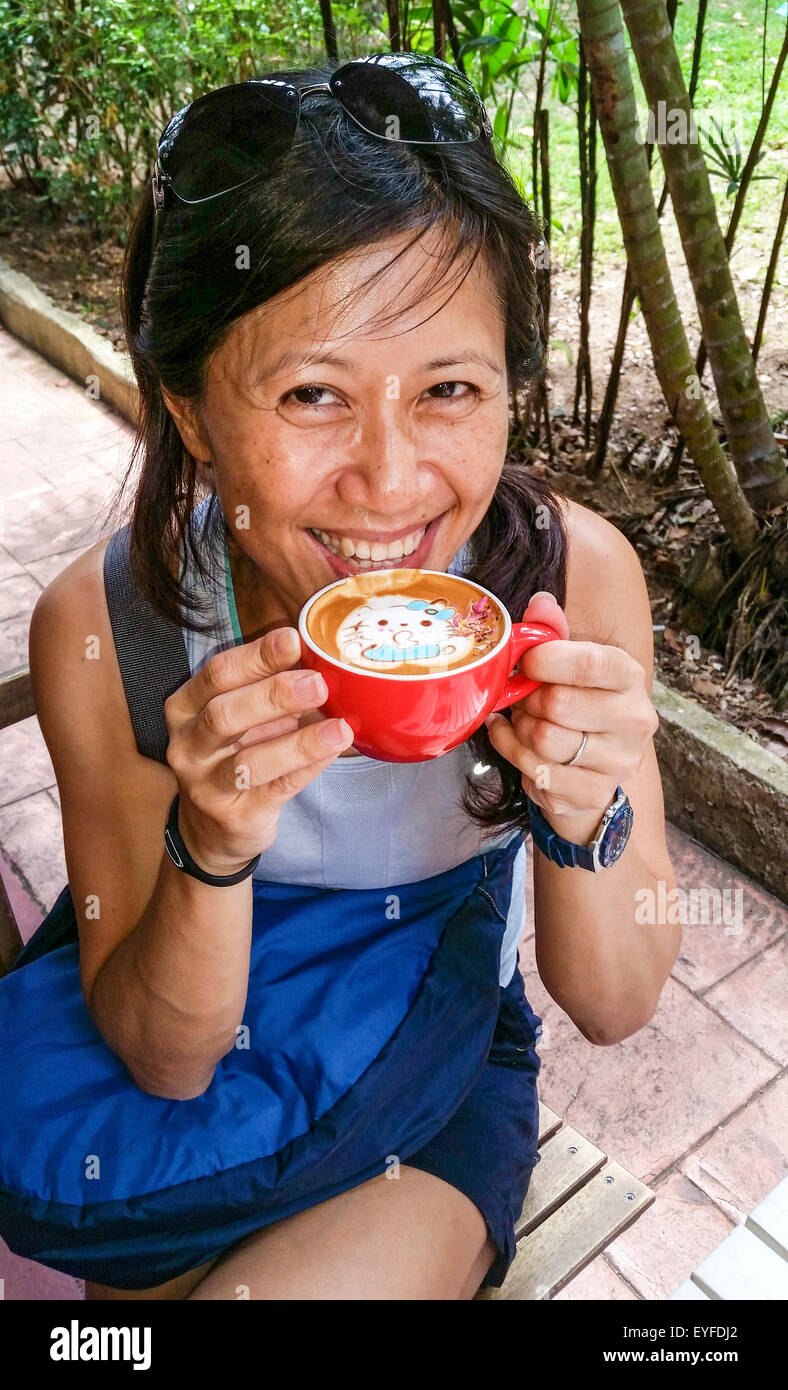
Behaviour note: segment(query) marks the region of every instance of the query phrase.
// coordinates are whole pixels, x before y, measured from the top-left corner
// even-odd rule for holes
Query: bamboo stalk
[[[607,380],[602,408],[597,421],[595,452],[586,469],[587,476],[593,480],[600,475],[603,466],[618,393],[622,365],[631,314],[637,297],[630,268],[627,262],[623,287],[616,341]],[[693,81],[697,82],[699,63],[699,44],[702,40],[703,24],[707,0],[700,0],[698,23],[695,36],[693,71],[690,90],[694,92]],[[668,21],[673,29],[679,0],[668,0],[667,9]],[[664,210],[668,192],[667,183],[663,182],[657,213],[658,220]],[[653,156],[654,145],[647,142],[646,149],[647,160],[650,169]]]
[[[693,461],[736,552],[744,557],[752,550],[759,536],[759,526],[729,460],[722,451],[703,394],[688,393],[686,386],[692,375],[693,362],[675,296],[651,187],[647,156],[639,137],[636,104],[618,0],[578,0],[580,27],[623,238],[650,339],[656,372],[669,410],[688,443]]]
[[[763,335],[763,330],[776,271],[780,248],[788,220],[788,180],[786,185],[769,263],[765,277],[759,312],[758,320],[752,347],[753,362],[757,362]]]
[[[401,42],[399,6],[398,0],[386,0],[386,6],[388,21],[389,38],[390,48],[392,52],[401,51]]]
[[[328,62],[338,62],[338,53],[336,31],[331,6],[331,0],[320,0],[320,6],[324,40]]]
[[[538,135],[540,159],[543,233],[549,249],[550,242],[551,200],[549,150],[549,112],[543,107],[538,116]],[[539,383],[539,397],[543,414],[548,454],[552,462],[554,457],[548,395],[544,373]],[[543,297],[545,332],[549,343],[550,333],[551,289],[551,260],[548,254],[548,263],[543,272]]]
[[[726,252],[730,255],[743,209],[745,198],[756,166],[773,108],[785,64],[788,57],[788,20],[786,20],[786,30],[769,89],[747,159],[743,168],[725,238]],[[705,340],[701,338],[696,359],[696,372],[701,379],[707,360]]]
[[[592,397],[592,384],[589,317],[592,285],[596,171],[595,136],[596,121],[592,94],[588,82],[588,70],[583,53],[581,40],[578,79],[578,140],[581,196],[581,248],[580,271],[580,331],[572,422],[576,426],[580,421],[580,400],[584,397],[584,440],[587,448],[590,442]]]
[[[705,339],[731,456],[739,479],[753,505],[766,510],[788,499],[788,472],[771,427],[744,330],[705,161],[692,135],[692,110],[672,34],[667,22],[664,0],[620,0],[647,100],[653,111],[666,108],[683,117],[687,137],[684,141],[657,140]]]
[[[446,53],[447,31],[445,8],[443,0],[432,0],[433,31],[434,41],[434,52],[435,56],[445,61]]]

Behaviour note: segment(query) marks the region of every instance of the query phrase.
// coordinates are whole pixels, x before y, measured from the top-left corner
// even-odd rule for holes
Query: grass
[[[746,157],[762,108],[761,85],[764,0],[712,0],[707,14],[700,72],[695,101],[697,111],[720,113],[727,124],[735,114],[737,129],[742,129],[742,158]],[[784,74],[764,144],[766,154],[756,172],[777,177],[751,182],[733,250],[736,263],[769,255],[788,168],[788,77]],[[552,208],[553,212],[552,250],[562,265],[575,268],[579,261],[580,222],[576,106],[563,106],[555,97],[549,104]],[[594,248],[599,261],[622,258],[622,241],[601,138],[597,138],[597,217]],[[523,151],[511,150],[508,162],[530,190],[532,95],[529,91],[515,101],[515,126]],[[690,77],[697,8],[696,0],[680,2],[674,31],[686,83]],[[786,20],[776,14],[778,0],[769,0],[766,54],[766,90],[782,43]],[[711,176],[720,225],[725,231],[735,195],[727,196],[725,179]],[[645,112],[646,106],[635,59],[629,54],[639,111]],[[656,152],[652,164],[652,186],[658,199],[663,180],[662,165]],[[569,25],[577,11],[568,0],[561,1]],[[786,284],[785,269],[777,281]],[[703,118],[698,121],[703,143]]]

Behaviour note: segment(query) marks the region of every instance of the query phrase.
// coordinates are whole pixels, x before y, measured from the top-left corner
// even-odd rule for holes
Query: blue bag
[[[94,1026],[81,993],[77,942],[51,948],[0,980],[0,1047],[10,1080],[0,1100],[0,1230],[12,1251],[73,1275],[127,1290],[151,1287],[201,1264],[253,1231],[383,1173],[394,1155],[403,1162],[440,1131],[478,1080],[490,1050],[499,1010],[499,961],[518,839],[433,878],[386,889],[332,890],[253,881],[254,913],[247,1006],[239,1036],[203,1096],[177,1102],[143,1092]]]

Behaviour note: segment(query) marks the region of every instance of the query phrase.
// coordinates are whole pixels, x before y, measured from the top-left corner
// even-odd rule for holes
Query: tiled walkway
[[[687,926],[679,957],[652,1022],[632,1038],[608,1049],[591,1046],[547,994],[536,972],[532,929],[523,942],[521,961],[530,1002],[543,1019],[541,1097],[548,1106],[657,1191],[657,1200],[641,1218],[559,1294],[558,1299],[664,1299],[785,1176],[788,1147],[788,909],[671,826],[670,844],[680,884],[743,890],[744,927],[738,934],[719,926]],[[106,532],[100,524],[128,455],[132,433],[128,423],[86,398],[80,388],[0,329],[0,491],[3,525],[0,537],[0,671],[26,663],[29,617],[38,594],[62,567]],[[57,788],[51,764],[35,718],[0,733],[0,837],[2,873],[26,937],[30,935],[66,882]],[[5,1299],[81,1298],[80,1283],[11,1255],[0,1242],[0,1278],[5,1277]]]

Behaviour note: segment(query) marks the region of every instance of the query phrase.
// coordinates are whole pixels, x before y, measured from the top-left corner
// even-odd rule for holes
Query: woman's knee
[[[213,1269],[188,1296],[192,1300],[454,1300],[468,1297],[469,1284],[479,1271],[477,1288],[490,1264],[487,1225],[480,1211],[462,1192],[429,1173],[400,1164],[398,1180],[389,1180],[384,1173],[354,1188],[255,1232],[221,1255]]]

